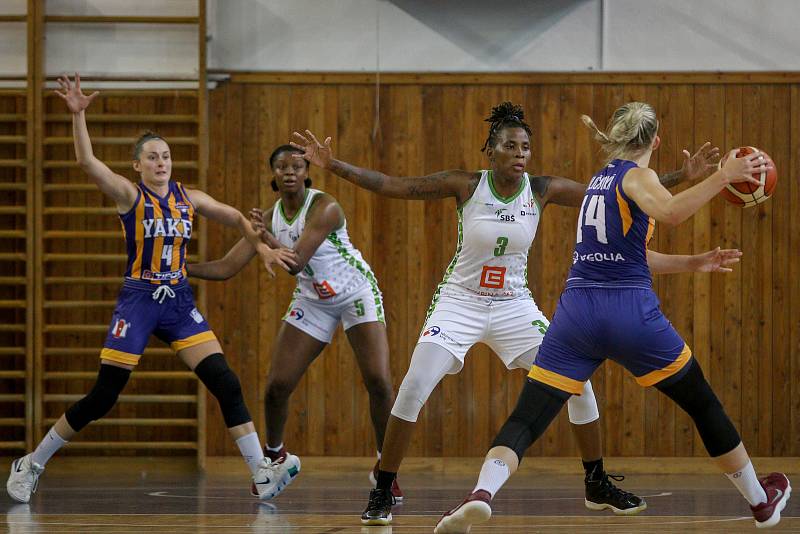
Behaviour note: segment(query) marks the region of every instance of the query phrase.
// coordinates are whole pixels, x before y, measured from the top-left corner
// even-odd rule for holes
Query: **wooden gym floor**
[[[406,502],[396,507],[392,527],[362,527],[358,518],[367,501],[369,487],[367,475],[373,461],[366,458],[303,458],[303,472],[291,487],[274,501],[260,502],[249,496],[246,471],[239,458],[210,459],[205,473],[198,472],[189,459],[55,458],[50,464],[30,505],[13,504],[6,495],[0,501],[0,510],[5,520],[0,522],[0,532],[25,533],[58,532],[149,533],[186,532],[241,533],[329,533],[390,534],[431,532],[441,513],[459,502],[473,486],[482,459],[408,459],[399,480],[406,494]],[[744,501],[706,459],[612,459],[605,461],[610,471],[624,473],[628,478],[620,485],[645,497],[650,508],[636,517],[617,517],[609,513],[590,512],[583,507],[583,487],[579,459],[528,459],[494,502],[494,516],[489,523],[473,529],[474,533],[592,532],[597,533],[730,532],[756,531]],[[775,469],[795,474],[794,481],[800,481],[800,460],[793,458],[754,461],[760,474]],[[800,496],[793,496],[783,514],[783,521],[773,532],[800,532]],[[1,466],[6,470],[11,460],[5,457]]]

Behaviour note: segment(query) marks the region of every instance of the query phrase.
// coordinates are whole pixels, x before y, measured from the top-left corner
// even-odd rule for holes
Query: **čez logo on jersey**
[[[119,318],[113,325],[111,330],[113,338],[125,338],[128,330],[131,324],[123,318]]]

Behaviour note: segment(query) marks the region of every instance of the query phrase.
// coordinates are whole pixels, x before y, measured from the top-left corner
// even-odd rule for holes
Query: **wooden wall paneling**
[[[660,169],[662,173],[680,169],[684,160],[682,149],[692,150],[700,143],[694,139],[694,126],[695,119],[694,86],[675,86],[675,142],[668,158],[669,166],[662,160]],[[674,304],[667,314],[673,324],[689,346],[694,347],[693,319],[696,302],[694,298],[694,276],[689,273],[668,275],[667,279],[672,283],[670,301]],[[675,453],[679,456],[688,456],[693,455],[694,427],[692,419],[682,410],[675,406],[674,410],[675,426]],[[692,254],[694,247],[694,233],[695,221],[694,216],[671,231],[671,235],[674,239],[672,252],[679,254]],[[675,194],[690,187],[691,183],[685,182],[673,189]]]
[[[743,433],[742,389],[743,385],[742,368],[742,320],[743,316],[742,287],[745,269],[751,265],[744,257],[740,268],[726,276],[724,303],[724,350],[726,383],[722,393],[722,401],[730,418],[739,431]],[[725,135],[720,149],[727,152],[743,143],[742,86],[725,86]],[[745,251],[743,246],[742,227],[742,210],[725,202],[724,234],[729,240],[728,245]]]
[[[721,322],[722,304],[726,274],[718,273],[710,274],[700,273],[693,276],[693,354],[703,370],[707,379],[715,391],[724,385],[724,356],[722,350]],[[719,145],[723,137],[724,122],[724,107],[721,88],[707,85],[696,85],[694,89],[694,108],[695,112],[694,145],[688,150],[692,151],[707,141],[711,141],[713,145]],[[719,222],[724,215],[721,204],[722,199],[715,199],[700,210],[693,218],[693,253],[697,254],[706,252],[717,247],[726,248]],[[694,456],[703,456],[707,454],[695,428],[692,448]],[[739,269],[738,265],[733,269]]]
[[[234,314],[230,310],[225,314],[226,322],[224,335],[230,340],[233,354],[230,358],[238,362],[236,369],[242,384],[243,390],[247,392],[247,404],[254,421],[258,419],[262,404],[258,402],[260,369],[258,347],[257,343],[260,327],[257,302],[259,287],[259,278],[257,274],[260,263],[256,258],[233,279],[227,282],[226,292],[238,292],[238,304],[234,309]],[[242,152],[242,171],[238,188],[235,184],[230,184],[234,196],[228,200],[231,205],[246,215],[251,208],[261,207],[258,203],[258,192],[260,188],[260,170],[265,164],[265,156],[261,153],[257,142],[248,141],[244,144]],[[258,139],[261,126],[261,119],[257,113],[250,112],[250,103],[243,112],[243,122],[242,135],[244,139],[251,140]],[[244,102],[258,103],[260,87],[245,87]],[[241,239],[241,235],[233,235],[231,240],[236,243]]]
[[[757,266],[754,272],[757,282],[754,287],[758,313],[758,319],[755,324],[757,329],[753,352],[758,358],[755,363],[758,375],[758,404],[760,413],[773,413],[773,362],[775,357],[772,344],[772,339],[773,286],[770,276],[773,270],[773,260],[775,213],[776,204],[772,202],[767,202],[757,205],[752,224],[753,234],[757,239],[754,259],[758,261]],[[751,143],[771,154],[775,151],[774,139],[781,134],[776,131],[774,121],[770,120],[770,113],[774,100],[774,85],[758,85],[754,97],[755,106],[763,106],[754,122],[752,131],[746,130]],[[758,420],[758,448],[754,455],[769,456],[773,454],[773,435],[771,422],[768,417],[766,421]]]
[[[774,130],[771,145],[767,150],[775,163],[779,181],[771,199],[773,215],[771,233],[764,241],[772,248],[772,273],[762,273],[772,290],[772,303],[771,316],[766,319],[767,330],[772,339],[772,363],[771,384],[767,385],[766,392],[771,395],[772,408],[771,434],[773,439],[771,455],[789,456],[791,448],[791,344],[791,323],[790,312],[791,290],[790,265],[792,261],[790,234],[791,230],[791,181],[790,167],[792,147],[791,115],[785,112],[791,108],[791,88],[787,86],[778,86],[773,89],[771,116]]]
[[[254,275],[259,279],[258,313],[259,335],[258,342],[259,362],[258,401],[255,408],[261,436],[266,439],[264,420],[264,398],[268,374],[272,364],[275,341],[282,318],[288,307],[294,287],[295,279],[286,273],[276,272],[276,278],[272,279],[261,265],[252,266]],[[258,114],[260,122],[258,141],[262,164],[259,168],[260,184],[260,205],[265,211],[272,206],[277,198],[270,185],[272,173],[266,160],[276,147],[285,143],[290,131],[289,116],[289,104],[291,100],[291,91],[289,87],[281,86],[268,88],[260,87],[258,99]],[[304,407],[301,402],[304,398],[304,392],[296,392],[291,398],[288,421],[284,441],[291,451],[305,450],[304,432],[305,420],[298,420],[298,416],[303,414]],[[256,103],[249,104],[254,108]],[[301,381],[300,387],[305,387]]]
[[[583,112],[603,126],[615,107],[633,98],[652,102],[660,116],[663,144],[650,163],[661,173],[680,167],[683,147],[693,149],[708,138],[725,149],[746,143],[764,147],[778,161],[781,180],[775,198],[754,210],[742,210],[716,199],[678,229],[659,228],[655,248],[664,252],[697,253],[718,246],[741,247],[747,254],[731,274],[663,275],[654,282],[665,312],[690,345],[753,454],[797,454],[800,418],[794,377],[798,377],[797,288],[793,286],[798,192],[793,176],[797,170],[797,121],[792,111],[799,105],[797,86],[774,84],[607,84],[597,80],[591,83],[524,85],[385,85],[380,88],[380,137],[373,141],[374,86],[363,84],[223,85],[211,94],[211,194],[243,210],[255,187],[263,208],[274,203],[265,159],[274,147],[287,141],[291,129],[304,128],[334,137],[334,153],[347,161],[397,175],[422,174],[449,168],[484,169],[483,145],[489,108],[505,99],[523,102],[534,132],[532,172],[560,174],[584,181],[603,163],[595,142],[578,121]],[[456,246],[456,219],[452,200],[409,201],[385,199],[313,168],[314,185],[335,195],[345,209],[352,239],[374,269],[384,293],[395,387],[403,377],[430,299]],[[445,379],[424,410],[410,455],[481,455],[515,403],[525,372],[508,373],[485,346],[470,352],[463,372]],[[346,337],[339,333],[291,398],[285,442],[297,454],[371,454],[374,446],[367,397]],[[283,272],[273,281],[255,261],[235,280],[209,285],[207,313],[244,385],[248,404],[263,434],[263,394],[274,339],[295,282]],[[690,420],[653,389],[641,390],[618,364],[603,365],[593,379],[604,422],[606,455],[705,455]],[[529,282],[538,305],[550,317],[563,284],[573,244],[559,235],[574,232],[575,210],[548,207],[531,254]],[[102,333],[48,332],[47,347],[85,347],[82,354],[68,357],[47,354],[49,370],[94,370]],[[117,286],[46,284],[47,299],[113,300]],[[577,454],[563,414],[529,455]],[[47,276],[114,276],[122,263],[47,262]],[[115,217],[46,215],[47,229],[116,230]],[[207,410],[212,417],[206,441],[209,455],[236,454],[212,399]],[[82,244],[64,239],[46,239],[47,253],[63,253],[83,246],[86,252],[120,253],[115,239],[94,238]],[[107,310],[95,307],[82,310],[47,309],[48,324],[80,318],[85,324],[107,323]],[[161,436],[185,440],[186,431],[124,430],[108,426],[96,430],[93,437],[134,439]],[[96,207],[103,201],[96,192],[45,193],[48,204]],[[137,112],[186,114],[184,100],[155,97],[138,101]],[[238,238],[237,232],[209,224],[209,257],[221,257]],[[92,384],[89,378],[79,381],[47,380],[48,393],[83,393]],[[49,168],[48,182],[86,183],[78,169]],[[97,111],[122,113],[128,101],[124,95],[101,99]],[[131,382],[133,392],[183,391],[183,386]],[[180,369],[171,358],[146,358],[142,370]],[[72,159],[71,145],[47,145],[48,161]],[[89,123],[107,135],[128,136],[132,125]],[[69,136],[69,123],[48,121],[48,138]],[[126,415],[164,414],[164,408],[124,405]],[[95,149],[108,159],[125,160],[125,145]],[[163,126],[165,134],[191,135],[185,125]],[[47,402],[48,416],[53,418],[67,403]],[[62,113],[56,102],[47,102],[53,112]],[[255,292],[258,296],[257,313],[251,311]]]
[[[236,206],[240,201],[243,176],[245,166],[244,153],[247,139],[244,133],[244,124],[248,115],[248,102],[244,99],[246,87],[232,85],[226,87],[225,114],[222,124],[213,126],[226,141],[224,154],[210,153],[209,157],[224,157],[224,167],[217,169],[222,162],[215,160],[209,160],[209,193],[220,201]],[[208,307],[210,322],[232,364],[237,367],[240,356],[231,345],[231,340],[240,327],[237,321],[240,292],[234,288],[245,274],[240,272],[234,280],[206,283]],[[229,454],[235,450],[227,435],[218,402],[206,393],[207,433],[209,439],[207,450],[209,456]],[[207,258],[211,260],[223,257],[238,238],[238,231],[210,221],[208,228]],[[251,399],[252,392],[246,389],[246,402]],[[254,409],[251,403],[247,402],[248,408]],[[210,145],[214,146],[214,137]],[[216,118],[216,113],[211,114]]]
[[[414,332],[422,328],[436,286],[441,280],[441,275],[452,251],[444,250],[443,243],[453,237],[444,233],[444,221],[451,213],[443,208],[450,207],[452,200],[433,199],[424,201],[425,223],[425,235],[420,243],[435,241],[437,246],[423,246],[412,252],[420,257],[419,278],[419,308],[415,316],[416,324],[407,328],[411,344],[415,344]],[[451,99],[445,99],[443,87],[423,86],[422,126],[427,138],[422,148],[423,173],[428,174],[440,171],[446,167],[460,168],[457,161],[452,164],[443,162],[447,155],[456,151],[454,144],[461,145],[460,116],[457,110],[445,107]],[[435,451],[434,454],[442,454],[446,436],[443,427],[445,415],[443,388],[440,384],[432,392],[421,412],[412,444],[413,451]],[[392,357],[408,361],[407,356],[392,353]],[[399,383],[403,377],[397,375],[394,382]],[[443,168],[437,167],[441,161]]]
[[[788,454],[795,456],[800,455],[800,391],[800,361],[797,356],[800,352],[800,284],[792,283],[790,289],[790,305],[788,309],[788,314],[790,318],[790,342],[789,349],[792,359],[789,368],[789,377],[791,405],[790,427],[792,445]],[[788,161],[790,165],[785,175],[789,184],[790,203],[792,207],[789,218],[790,236],[790,255],[800,250],[800,232],[794,230],[800,226],[800,212],[797,208],[800,203],[800,185],[795,177],[800,176],[800,154],[796,147],[800,140],[800,113],[789,113],[791,120],[790,129],[791,155]],[[800,109],[800,87],[794,84],[791,88],[791,110]],[[797,261],[789,261],[789,281],[795,281],[800,279],[800,266]]]
[[[319,134],[333,137],[334,154],[345,161],[368,168],[373,168],[371,134],[375,116],[375,87],[345,86],[335,92],[335,101],[326,100],[326,120],[325,131]],[[348,233],[353,244],[374,271],[373,235],[371,222],[373,217],[376,197],[373,193],[332,175],[330,181],[336,181],[339,190],[337,198],[345,213]],[[355,445],[354,454],[370,456],[379,448],[371,421],[369,397],[359,372],[355,370],[352,385],[352,411],[354,422],[351,429]],[[355,367],[354,356],[348,344],[344,348],[347,361]],[[379,288],[383,288],[385,281],[376,275]],[[390,351],[389,359],[401,356]],[[399,325],[387,324],[388,330]]]
[[[741,216],[741,235],[743,258],[750,268],[742,270],[742,289],[741,363],[742,381],[742,421],[741,432],[744,443],[757,455],[762,446],[759,385],[761,376],[759,372],[763,361],[772,359],[768,347],[763,347],[763,304],[760,274],[767,259],[762,257],[759,229],[761,223],[769,223],[765,216],[767,208],[758,206],[753,208],[743,209]],[[759,126],[765,103],[764,96],[758,86],[749,86],[743,89],[742,100],[742,135],[746,143],[756,144],[755,138],[759,138],[763,145],[762,130]]]

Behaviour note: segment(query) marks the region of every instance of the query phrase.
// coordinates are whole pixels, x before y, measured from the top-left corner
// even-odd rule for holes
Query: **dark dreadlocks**
[[[498,135],[504,128],[511,127],[516,127],[523,128],[530,137],[532,133],[530,126],[524,120],[524,112],[521,106],[513,104],[512,102],[506,101],[497,106],[492,108],[490,116],[484,121],[490,123],[488,136],[482,149],[482,152],[496,143]]]

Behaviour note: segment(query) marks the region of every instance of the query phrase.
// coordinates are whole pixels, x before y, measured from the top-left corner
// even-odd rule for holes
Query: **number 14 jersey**
[[[528,253],[536,233],[542,211],[531,188],[529,176],[525,172],[517,191],[509,197],[504,198],[497,193],[491,170],[484,170],[474,193],[458,210],[458,238],[455,256],[448,267],[436,294],[478,296],[506,299],[530,295],[527,283],[527,269]]]
[[[652,279],[646,257],[647,245],[653,234],[655,221],[642,211],[634,201],[626,195],[622,187],[624,177],[630,169],[638,167],[633,161],[615,159],[599,172],[593,176],[588,185],[579,213],[575,248],[573,255],[573,265],[568,276],[566,287],[629,287],[652,289]]]

